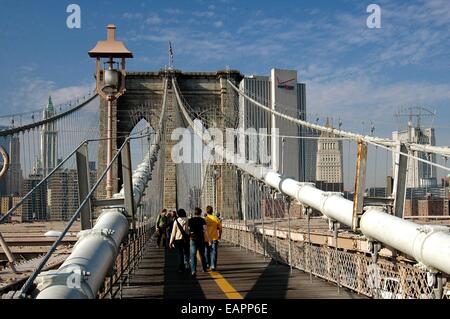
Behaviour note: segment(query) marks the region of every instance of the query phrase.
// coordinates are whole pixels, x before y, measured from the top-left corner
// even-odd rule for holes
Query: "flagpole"
[[[169,69],[171,69],[171,61],[170,52],[171,44],[169,40],[169,48],[168,53],[169,65]]]
[[[169,68],[171,69],[173,66],[173,50],[171,45],[171,41],[169,41],[169,48],[168,52],[169,62]]]

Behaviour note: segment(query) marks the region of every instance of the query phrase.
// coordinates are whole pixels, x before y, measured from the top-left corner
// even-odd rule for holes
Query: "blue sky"
[[[93,85],[94,62],[86,54],[98,41],[105,38],[105,27],[109,22],[118,26],[118,36],[136,56],[128,64],[128,70],[157,70],[167,64],[167,42],[172,41],[175,57],[175,65],[178,69],[211,71],[230,67],[246,74],[268,74],[271,67],[298,69],[299,80],[307,84],[307,108],[314,118],[318,115],[322,122],[329,116],[343,118],[343,128],[368,132],[370,120],[374,122],[376,135],[388,136],[397,126],[394,111],[400,107],[423,106],[437,110],[438,117],[435,122],[438,144],[450,144],[450,40],[450,0],[404,1],[244,1],[232,0],[210,1],[112,1],[50,0],[34,1],[2,0],[0,15],[0,55],[1,71],[0,78],[1,114],[40,108],[46,101],[47,94],[53,94],[56,103],[84,93]],[[81,5],[82,29],[67,29],[66,24],[66,8],[71,2]],[[370,29],[366,27],[367,5],[374,2],[381,7],[381,29]]]

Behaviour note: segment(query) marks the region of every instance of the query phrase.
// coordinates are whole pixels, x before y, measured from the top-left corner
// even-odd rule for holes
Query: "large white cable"
[[[441,226],[426,226],[413,223],[389,214],[382,207],[367,207],[360,221],[360,230],[368,239],[380,242],[386,246],[397,250],[417,260],[431,270],[438,270],[450,275],[450,237],[449,228]],[[305,206],[314,208],[329,218],[351,227],[353,212],[353,202],[342,197],[341,193],[327,192],[317,189],[312,183],[302,183],[293,179],[284,177],[268,168],[248,162],[225,149],[220,145],[214,145],[214,150],[229,162],[270,186],[298,201]],[[196,125],[189,116],[181,99],[175,79],[172,82],[180,110],[188,123],[197,135],[207,144],[213,140],[209,132],[198,124]]]
[[[43,273],[36,279],[38,292],[37,299],[94,299],[103,283],[106,276],[112,269],[121,243],[129,231],[129,223],[121,208],[105,208],[92,229],[80,232],[78,240],[70,255],[57,270]],[[156,133],[154,141],[143,161],[134,172],[132,178],[133,182],[134,202],[138,206],[148,183],[151,178],[153,165],[156,161],[164,123],[164,116],[166,108],[167,79],[165,79],[165,87],[162,107],[159,124],[159,129]],[[123,190],[113,197],[119,198],[123,196]]]

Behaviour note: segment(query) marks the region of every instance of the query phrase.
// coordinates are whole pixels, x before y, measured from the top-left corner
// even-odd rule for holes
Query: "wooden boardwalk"
[[[162,248],[158,248],[153,244],[149,245],[138,268],[131,278],[129,286],[124,284],[122,298],[148,298],[179,299],[235,299],[246,298],[306,299],[329,298],[353,299],[366,298],[341,287],[339,294],[336,286],[314,276],[311,282],[310,275],[294,268],[292,275],[288,266],[277,263],[261,256],[226,243],[221,243],[219,248],[218,267],[217,271],[204,273],[198,267],[196,278],[191,277],[190,272],[182,273],[177,273],[177,254],[175,250],[169,251]],[[119,299],[119,294],[115,297]]]

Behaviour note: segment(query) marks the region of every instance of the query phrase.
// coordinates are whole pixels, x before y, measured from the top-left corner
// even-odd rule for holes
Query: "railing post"
[[[366,173],[367,149],[367,143],[362,140],[358,140],[357,157],[356,165],[355,184],[355,190],[353,206],[352,226],[352,230],[355,231],[359,228],[359,219],[363,212],[364,198],[365,185]]]
[[[276,195],[275,191],[273,191],[272,196],[272,208],[273,222],[273,226],[274,248],[274,256],[273,256],[276,263],[278,263],[277,252],[278,254],[277,239],[277,225],[276,218],[275,199]]]
[[[109,278],[109,291],[110,299],[113,299],[113,274],[111,274]]]
[[[308,207],[305,210],[305,211],[307,215],[307,222],[308,240],[308,252],[307,254],[308,264],[305,263],[305,269],[307,265],[308,266],[310,275],[310,280],[312,283],[312,269],[311,250],[311,238],[310,223],[310,219],[312,211],[312,209]]]
[[[397,146],[397,151],[395,165],[393,194],[394,200],[394,214],[396,217],[403,218],[404,206],[406,195],[406,184],[407,162],[407,156],[399,153],[407,153],[408,151],[406,145],[403,143],[399,143]]]
[[[127,286],[131,285],[130,284],[131,268],[131,236],[128,237],[127,250]]]
[[[240,251],[242,250],[243,243],[241,239],[242,235],[241,224],[241,219],[238,220],[239,224],[236,227],[237,231],[236,234],[236,238],[237,240],[235,244],[238,246]]]
[[[89,165],[88,148],[88,144],[86,141],[76,152],[77,175],[78,179],[78,193],[79,203],[81,203],[88,195],[90,191]],[[81,230],[92,229],[92,211],[91,202],[89,198],[87,202],[83,207],[80,213]]]
[[[336,272],[336,278],[337,288],[338,294],[340,291],[340,268],[339,259],[338,240],[338,235],[339,223],[335,221],[332,221],[332,226],[334,235],[335,247],[335,256],[336,266],[335,264]]]
[[[132,271],[134,272],[136,264],[137,250],[137,238],[135,233],[133,236],[133,266]]]
[[[120,277],[122,277],[124,273],[124,249],[123,245],[121,245],[120,250]]]
[[[293,269],[292,262],[292,251],[291,232],[291,221],[290,210],[291,202],[290,198],[286,196],[285,199],[285,203],[287,204],[288,222],[288,255],[290,268],[290,272],[292,275],[292,267]]]
[[[355,267],[355,280],[356,282],[354,286],[355,286],[355,290],[359,293],[361,293],[365,294],[364,288],[365,288],[365,267],[365,255],[360,253],[355,253],[354,258],[355,260],[356,258]]]
[[[128,139],[125,143],[124,147],[123,147],[121,152],[122,172],[123,183],[124,193],[124,203],[125,209],[132,222],[132,227],[133,231],[136,230],[135,212],[136,210],[134,200],[132,178],[132,171],[130,149],[130,140]]]
[[[266,256],[266,241],[265,222],[265,211],[267,207],[267,197],[265,192],[266,186],[265,188],[264,184],[261,184],[261,189],[264,195],[264,199],[265,201],[264,206],[262,210],[262,229],[263,235],[262,233],[263,249],[263,257],[265,260]]]

